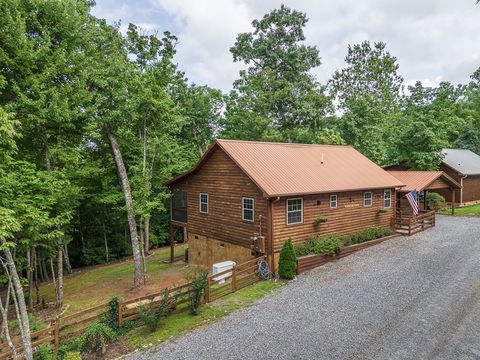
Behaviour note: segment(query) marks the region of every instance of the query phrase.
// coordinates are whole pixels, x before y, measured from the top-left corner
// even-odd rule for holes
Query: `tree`
[[[339,121],[338,127],[343,138],[349,144],[353,146],[372,160],[380,164],[388,163],[387,141],[391,135],[391,125],[396,123],[399,118],[399,112],[400,91],[403,80],[398,71],[397,59],[387,51],[385,43],[379,42],[372,44],[365,40],[362,44],[349,45],[345,61],[348,66],[335,72],[329,83],[329,90],[338,103],[337,109],[342,115]]]
[[[235,44],[230,50],[235,62],[243,61],[249,68],[240,72],[240,78],[234,82],[233,89],[228,98],[222,136],[237,138],[262,139],[285,139],[290,142],[294,140],[294,132],[297,127],[303,126],[315,131],[321,127],[322,119],[330,109],[330,99],[324,94],[325,90],[309,72],[320,64],[319,52],[315,47],[304,45],[305,37],[303,30],[308,20],[305,14],[282,5],[280,8],[272,11],[261,19],[252,21],[253,32],[239,34]]]
[[[280,253],[279,264],[279,276],[284,279],[292,279],[295,277],[297,268],[297,260],[294,247],[291,239],[289,238],[283,245]]]

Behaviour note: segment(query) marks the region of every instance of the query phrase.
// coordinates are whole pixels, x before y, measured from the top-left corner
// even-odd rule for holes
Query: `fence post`
[[[236,265],[234,265],[232,271],[232,292],[236,292],[237,288],[236,279],[236,274],[237,270]]]
[[[57,319],[53,320],[54,330],[54,348],[55,352],[57,352],[59,348],[59,338],[60,324],[60,320],[59,318],[55,318]]]
[[[118,328],[121,329],[123,324],[123,315],[122,310],[123,312],[123,306],[121,301],[119,301],[118,304]]]
[[[204,298],[205,296],[205,303],[209,303],[210,301],[210,277],[207,277],[207,285],[206,283]]]

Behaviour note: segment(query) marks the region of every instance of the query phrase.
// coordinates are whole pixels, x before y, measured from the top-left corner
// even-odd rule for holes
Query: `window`
[[[301,198],[297,198],[293,199],[287,199],[287,225],[298,224],[302,223],[303,221],[303,199]]]
[[[372,205],[372,192],[365,192],[364,195],[364,207],[371,207]]]
[[[337,195],[330,195],[330,208],[337,208]]]
[[[384,208],[391,208],[391,190],[384,190]]]
[[[246,221],[250,221],[253,222],[254,220],[254,200],[253,198],[243,197],[242,200],[242,220]]]
[[[200,193],[199,198],[199,209],[200,213],[203,213],[208,214],[208,194],[206,193]]]

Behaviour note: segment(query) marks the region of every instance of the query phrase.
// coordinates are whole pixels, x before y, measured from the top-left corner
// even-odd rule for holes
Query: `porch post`
[[[424,190],[424,210],[427,211],[427,190]]]
[[[455,209],[455,189],[453,188],[451,188],[452,196],[452,205],[451,214],[454,215]]]
[[[170,221],[170,262],[173,263],[174,261],[174,227],[172,221]]]

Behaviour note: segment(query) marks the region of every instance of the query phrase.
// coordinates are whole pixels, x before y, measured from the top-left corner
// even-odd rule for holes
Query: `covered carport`
[[[441,171],[396,171],[390,170],[388,173],[400,180],[406,186],[398,190],[397,201],[396,207],[397,211],[408,211],[409,206],[405,199],[405,195],[410,192],[415,190],[419,195],[423,195],[423,205],[419,200],[419,210],[428,211],[427,196],[428,192],[438,192],[438,190],[448,190],[451,194],[453,199],[452,204],[452,214],[454,214],[455,208],[455,190],[461,189],[461,185],[445,173]]]

